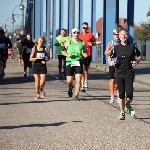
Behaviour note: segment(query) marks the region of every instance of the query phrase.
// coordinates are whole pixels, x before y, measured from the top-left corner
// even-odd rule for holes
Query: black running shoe
[[[72,89],[69,89],[68,92],[68,96],[71,97],[72,97],[73,94]]]

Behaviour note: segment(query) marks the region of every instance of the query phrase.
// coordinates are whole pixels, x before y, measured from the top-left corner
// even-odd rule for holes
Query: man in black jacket
[[[25,49],[27,44],[26,45],[27,41],[27,40],[24,34],[24,30],[21,29],[20,32],[19,36],[17,36],[17,39],[16,39],[18,51],[19,57],[19,65],[23,65],[22,55],[24,50]]]
[[[12,45],[10,39],[7,37],[5,37],[4,31],[0,26],[0,79],[2,79],[5,75],[4,70],[6,67],[6,62],[8,58],[8,48],[12,48]]]

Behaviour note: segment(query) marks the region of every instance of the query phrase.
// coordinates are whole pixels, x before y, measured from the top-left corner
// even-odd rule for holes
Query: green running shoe
[[[88,82],[84,82],[84,87],[86,91],[88,88]]]
[[[80,101],[79,98],[79,96],[77,95],[75,95],[74,98],[75,101]]]
[[[135,116],[135,112],[131,106],[129,106],[125,105],[125,109],[131,116]]]
[[[125,113],[120,113],[120,115],[118,117],[119,120],[125,120]]]

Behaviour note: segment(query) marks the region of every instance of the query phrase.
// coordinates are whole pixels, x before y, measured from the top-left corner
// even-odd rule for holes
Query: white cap
[[[80,32],[78,28],[74,28],[73,30],[72,28],[72,33],[75,32]]]

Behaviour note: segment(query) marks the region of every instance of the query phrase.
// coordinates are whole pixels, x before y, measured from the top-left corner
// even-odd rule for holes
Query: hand
[[[21,43],[21,40],[17,41],[20,43]]]
[[[86,59],[88,55],[87,54],[87,53],[82,53],[82,54]]]
[[[112,67],[115,63],[115,61],[111,61],[110,64]]]
[[[42,64],[46,64],[46,62],[45,61],[41,61]]]
[[[88,46],[92,46],[92,43],[90,42],[88,42]]]
[[[72,54],[68,54],[67,57],[70,58],[72,57]]]
[[[137,65],[137,61],[131,61],[132,65],[132,67],[136,67]]]

